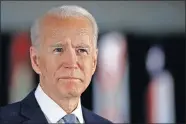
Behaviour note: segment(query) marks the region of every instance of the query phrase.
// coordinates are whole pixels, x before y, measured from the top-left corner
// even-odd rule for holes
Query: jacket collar
[[[43,123],[47,123],[47,121],[37,102],[34,95],[35,89],[33,91],[32,90],[30,94],[29,92],[29,95],[24,99],[23,100],[21,103],[21,115],[27,118],[28,119],[24,122],[28,123],[32,123],[36,122]]]
[[[44,115],[39,106],[35,97],[34,93],[36,89],[35,89],[31,91],[26,98],[23,99],[21,103],[21,115],[25,117],[26,119],[23,123],[27,124],[30,123],[45,123],[45,124],[48,123]],[[94,116],[92,112],[82,106],[83,117],[85,122],[85,123],[89,123],[96,122],[95,116]]]

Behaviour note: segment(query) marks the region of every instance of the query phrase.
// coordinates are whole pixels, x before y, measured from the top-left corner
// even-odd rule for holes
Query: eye
[[[56,54],[58,54],[63,52],[63,48],[56,48],[52,51]]]
[[[85,48],[81,48],[77,49],[77,51],[78,54],[88,55],[89,53],[87,49]]]

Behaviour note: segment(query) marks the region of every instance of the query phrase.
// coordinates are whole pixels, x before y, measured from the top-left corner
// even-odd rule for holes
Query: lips
[[[63,79],[72,80],[78,80],[82,81],[82,79],[77,77],[73,77],[63,76],[64,77],[60,77],[59,79]]]

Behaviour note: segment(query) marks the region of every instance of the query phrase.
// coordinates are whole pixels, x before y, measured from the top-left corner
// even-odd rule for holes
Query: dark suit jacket
[[[43,123],[47,124],[48,123],[36,100],[35,98],[34,91],[36,90],[33,90],[26,98],[19,102],[8,105],[4,107],[0,108],[0,124],[45,124]],[[96,124],[101,123],[99,124],[105,123],[109,124],[113,123],[103,118],[98,115],[95,114],[82,106],[83,118],[84,116],[85,123],[89,123],[93,124],[94,122]]]

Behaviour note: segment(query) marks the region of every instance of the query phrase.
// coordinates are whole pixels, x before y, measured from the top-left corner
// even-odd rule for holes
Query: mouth
[[[70,80],[74,80],[75,81],[79,80],[82,81],[82,79],[81,78],[73,77],[61,77],[58,79]]]

